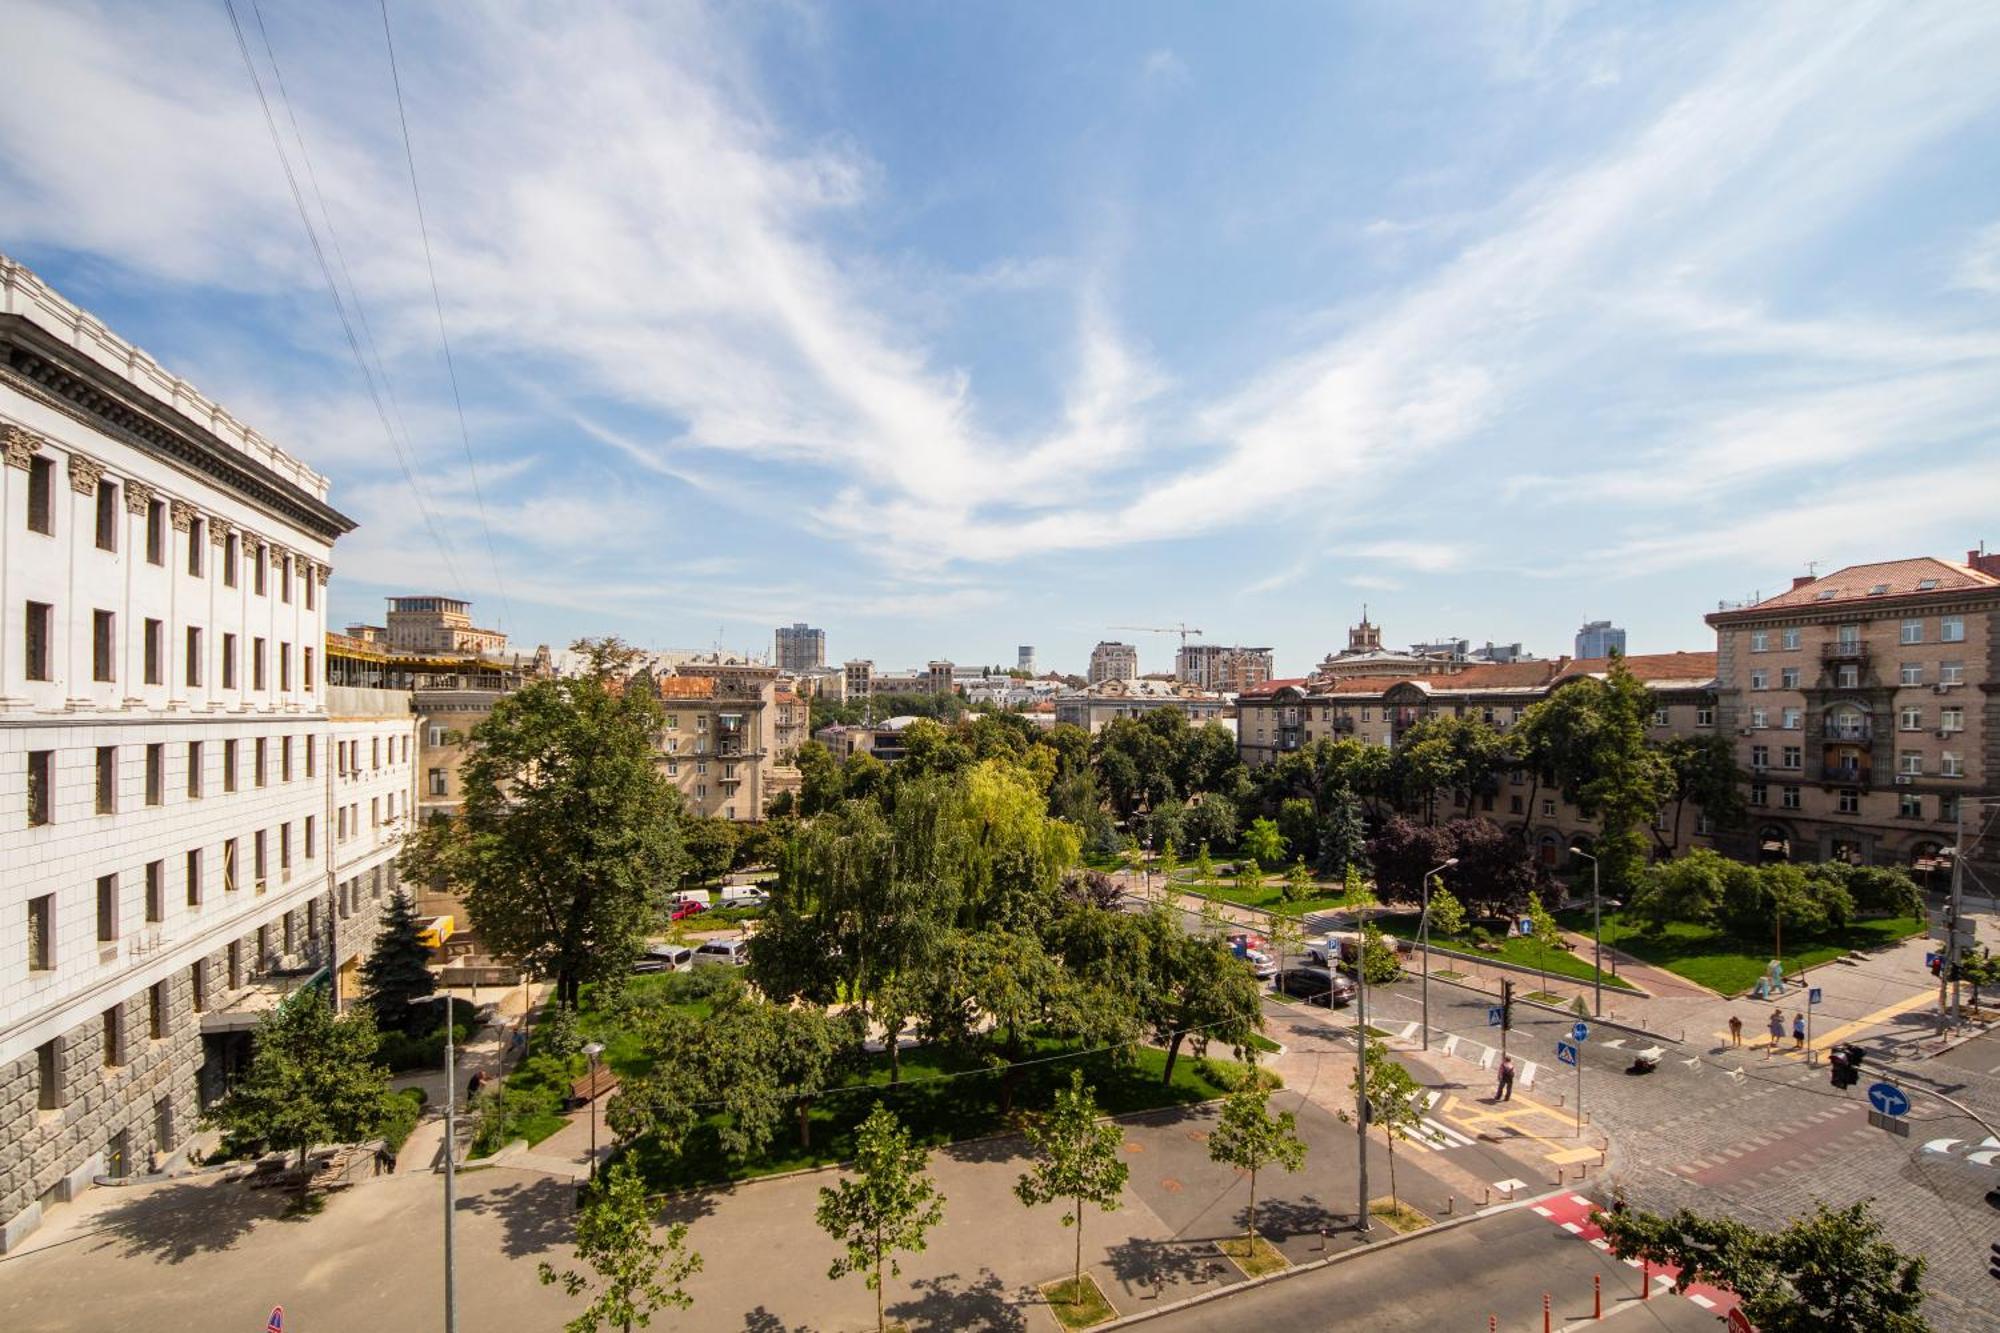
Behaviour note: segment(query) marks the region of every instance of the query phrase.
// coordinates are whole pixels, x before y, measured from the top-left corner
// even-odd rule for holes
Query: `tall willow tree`
[[[624,686],[632,653],[615,639],[579,641],[590,665],[582,675],[535,681],[501,700],[488,718],[472,729],[461,773],[466,799],[459,819],[422,826],[406,845],[402,865],[407,877],[440,881],[463,900],[473,924],[489,947],[535,976],[554,979],[561,1004],[574,1008],[582,983],[624,973],[637,953],[658,906],[683,873],[680,800],[656,763],[663,714],[652,691]]]

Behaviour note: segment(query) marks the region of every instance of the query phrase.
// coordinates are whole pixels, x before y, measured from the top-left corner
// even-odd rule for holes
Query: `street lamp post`
[[[582,1046],[583,1053],[588,1057],[590,1073],[590,1160],[589,1179],[594,1182],[597,1174],[598,1153],[597,1142],[597,1103],[598,1085],[597,1074],[599,1058],[605,1048],[602,1043],[593,1041]]]
[[[445,1333],[456,1333],[457,1321],[454,1244],[455,1214],[455,1156],[456,1148],[455,1121],[456,1099],[454,1010],[449,993],[437,993],[432,995],[413,998],[408,1003],[416,1005],[440,1002],[445,1003],[445,1072],[446,1094],[445,1106],[444,1233]]]
[[[1429,974],[1428,911],[1432,878],[1446,869],[1458,865],[1458,858],[1453,857],[1424,874],[1421,887],[1421,906],[1419,937],[1422,949],[1421,1019],[1422,1033],[1422,1049],[1429,1050],[1428,993]],[[1363,951],[1365,963],[1365,936]]]
[[[1594,995],[1594,1017],[1602,1018],[1602,970],[1601,903],[1599,860],[1597,856],[1573,846],[1569,849],[1572,855],[1583,857],[1591,862],[1593,873]]]

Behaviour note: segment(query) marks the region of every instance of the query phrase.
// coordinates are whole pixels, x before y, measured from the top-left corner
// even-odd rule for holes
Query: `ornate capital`
[[[316,574],[320,586],[325,586],[329,581],[332,571],[331,566],[326,564],[318,564]]]
[[[71,453],[68,459],[69,479],[72,490],[81,495],[90,495],[94,494],[105,470],[104,465],[82,454]]]
[[[154,488],[149,484],[134,480],[125,482],[124,493],[125,505],[128,512],[136,516],[145,516],[156,496]]]
[[[170,502],[171,522],[176,531],[184,533],[189,532],[198,512],[192,504],[177,499]]]
[[[230,521],[210,515],[208,522],[210,537],[213,543],[218,546],[226,546],[228,538],[236,533],[236,528]]]
[[[9,424],[0,427],[0,443],[4,444],[6,465],[29,470],[33,458],[43,442],[43,438],[21,427]]]

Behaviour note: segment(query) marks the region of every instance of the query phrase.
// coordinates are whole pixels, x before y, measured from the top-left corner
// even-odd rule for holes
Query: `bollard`
[[[1489,1315],[1489,1333],[1497,1333],[1497,1315]]]
[[[1319,1230],[1319,1250],[1323,1252],[1327,1247],[1327,1229],[1322,1226]]]
[[[1491,1200],[1491,1191],[1489,1186],[1482,1189],[1482,1207],[1490,1206]]]
[[[1448,1194],[1445,1211],[1447,1216],[1453,1215],[1455,1206],[1454,1201],[1454,1196]]]
[[[1544,1293],[1544,1333],[1552,1333],[1552,1320],[1551,1299],[1548,1293]]]
[[[1599,1320],[1603,1319],[1602,1307],[1601,1274],[1593,1274],[1593,1320]]]

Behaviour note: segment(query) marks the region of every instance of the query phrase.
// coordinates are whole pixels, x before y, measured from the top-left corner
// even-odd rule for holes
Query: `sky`
[[[1625,625],[1634,653],[1713,647],[1703,613],[1842,565],[2000,542],[2000,5],[1954,4],[1247,3],[570,5],[388,1],[394,76],[377,3],[7,1],[0,70],[0,248],[333,481],[332,502],[361,525],[335,551],[334,620],[379,621],[385,595],[454,593],[524,646],[611,632],[648,647],[770,651],[772,627],[801,619],[824,628],[832,661],[1007,663],[1028,643],[1044,667],[1078,670],[1100,637],[1137,642],[1144,670],[1169,669],[1176,635],[1116,627],[1196,625],[1207,641],[1274,646],[1279,674],[1304,674],[1367,608],[1391,645],[1455,636],[1563,653],[1586,618]]]

